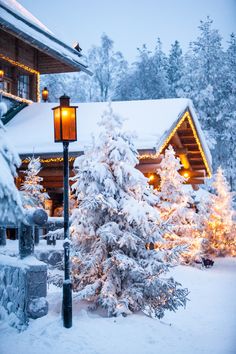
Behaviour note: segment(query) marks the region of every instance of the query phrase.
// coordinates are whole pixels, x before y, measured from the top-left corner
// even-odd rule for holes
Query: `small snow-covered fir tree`
[[[162,238],[163,231],[158,211],[153,207],[156,203],[156,197],[148,185],[147,180],[134,166],[138,163],[137,152],[133,144],[131,134],[121,132],[123,119],[113,113],[110,105],[108,110],[103,114],[100,124],[103,130],[98,139],[91,148],[85,151],[85,155],[78,157],[75,162],[76,174],[74,178],[75,182],[73,186],[78,199],[78,205],[72,216],[72,237],[74,248],[74,253],[72,270],[74,290],[78,292],[79,298],[89,300],[96,306],[101,306],[107,309],[109,315],[128,314],[137,310],[141,310],[150,315],[161,318],[166,310],[175,310],[186,303],[187,289],[182,288],[172,277],[168,278],[163,277],[171,265],[170,260],[175,254],[168,255],[164,250],[147,250],[147,243],[165,242]]]
[[[14,179],[17,175],[16,168],[20,166],[21,161],[18,155],[14,150],[7,138],[7,134],[2,122],[0,118],[0,223],[4,224],[8,222],[16,222],[22,219],[23,215],[23,209],[19,193],[14,183]],[[6,109],[2,101],[0,104],[0,115],[4,113]]]
[[[43,180],[43,178],[39,176],[38,175],[41,169],[40,157],[36,158],[33,156],[31,159],[29,156],[28,161],[29,159],[28,167],[26,171],[24,171],[25,177],[25,179],[21,187],[21,189],[23,192],[23,201],[24,207],[28,208],[33,207],[44,207],[44,203],[46,199],[49,199],[48,193],[44,192],[44,187],[40,184]]]
[[[230,192],[230,188],[228,182],[227,182],[221,167],[219,167],[214,177],[212,185],[214,189],[216,194],[210,194],[209,199],[204,203],[208,207],[205,211],[207,216],[205,220],[205,232],[207,240],[205,247],[205,253],[210,256],[212,255],[219,256],[231,255],[236,256],[236,238],[235,231],[233,223],[233,214],[232,199],[233,193]]]
[[[158,169],[157,168],[157,173],[160,177],[160,185],[158,193],[159,199],[157,206],[163,220],[169,223],[168,231],[164,235],[165,239],[168,240],[168,247],[175,247],[178,245],[186,246],[186,250],[182,254],[182,261],[186,263],[191,263],[200,256],[200,248],[201,241],[197,236],[198,234],[196,225],[197,219],[197,215],[194,210],[190,208],[193,201],[189,192],[184,187],[184,183],[186,180],[179,172],[182,166],[179,158],[175,156],[175,152],[171,144],[166,150]]]

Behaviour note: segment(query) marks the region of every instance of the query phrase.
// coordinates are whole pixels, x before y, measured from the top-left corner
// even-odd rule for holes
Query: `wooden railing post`
[[[0,246],[5,246],[6,244],[6,228],[4,227],[0,227]]]

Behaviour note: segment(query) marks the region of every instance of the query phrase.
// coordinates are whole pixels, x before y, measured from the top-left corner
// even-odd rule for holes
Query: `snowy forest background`
[[[91,77],[81,73],[46,75],[42,76],[41,87],[47,86],[49,90],[49,101],[56,102],[65,90],[74,102],[90,102],[114,100],[135,100],[183,97],[191,98],[198,112],[200,121],[206,135],[209,146],[213,155],[213,167],[215,171],[219,165],[223,168],[232,190],[236,190],[236,183],[234,176],[236,169],[236,160],[235,155],[236,139],[236,37],[233,33],[228,40],[226,49],[222,44],[222,38],[218,30],[214,28],[213,20],[208,17],[205,21],[200,21],[198,38],[189,44],[188,52],[183,53],[180,43],[176,40],[171,46],[169,54],[163,53],[161,38],[157,39],[154,51],[150,51],[145,44],[137,49],[137,60],[130,64],[126,61],[122,53],[115,51],[113,41],[106,34],[102,34],[100,45],[92,47],[87,54],[89,68],[95,74]]]

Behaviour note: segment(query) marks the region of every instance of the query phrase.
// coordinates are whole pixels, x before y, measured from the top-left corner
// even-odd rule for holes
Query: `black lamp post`
[[[70,98],[64,94],[64,95],[60,97],[60,106],[55,107],[53,108],[54,120],[54,132],[55,142],[63,142],[64,175],[64,192],[63,196],[64,208],[64,272],[63,295],[63,303],[62,307],[64,327],[69,328],[72,326],[72,286],[70,276],[70,251],[69,228],[69,175],[68,152],[69,142],[77,141],[76,116],[76,110],[77,106],[70,106]]]
[[[48,100],[48,95],[49,93],[47,87],[43,87],[45,88],[42,90],[42,98],[44,102],[47,102]]]

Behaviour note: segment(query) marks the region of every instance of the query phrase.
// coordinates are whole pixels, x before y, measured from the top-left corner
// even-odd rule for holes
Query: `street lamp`
[[[45,88],[42,90],[42,98],[44,102],[47,102],[48,100],[48,95],[49,93],[47,87],[43,87]]]
[[[76,116],[76,110],[77,106],[70,106],[70,98],[64,94],[64,95],[60,97],[60,106],[55,107],[53,108],[54,120],[54,138],[55,142],[63,142],[64,177],[64,191],[63,195],[64,211],[64,271],[63,294],[63,303],[62,308],[64,327],[69,328],[72,326],[72,286],[70,276],[70,251],[69,228],[69,175],[68,152],[69,142],[77,141]]]

